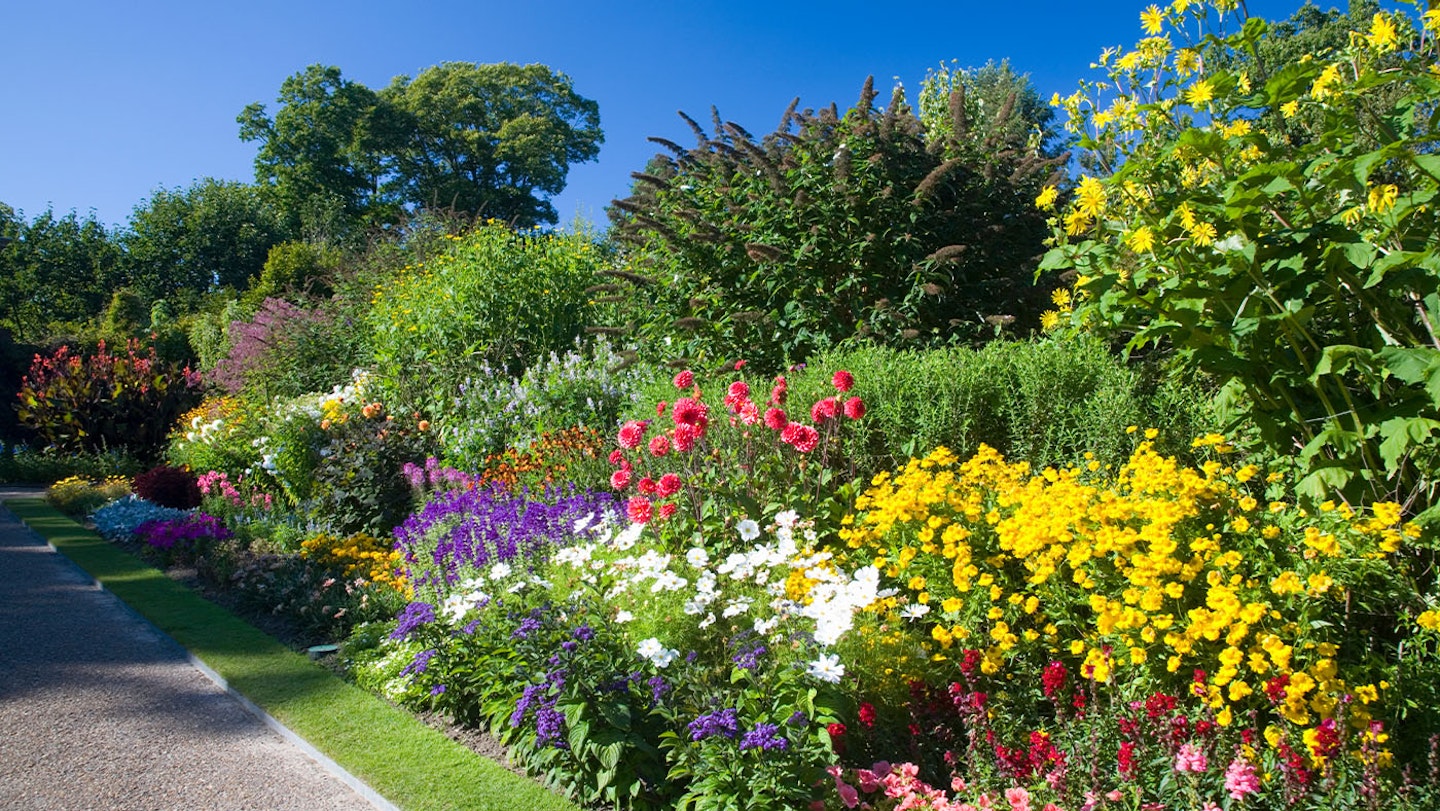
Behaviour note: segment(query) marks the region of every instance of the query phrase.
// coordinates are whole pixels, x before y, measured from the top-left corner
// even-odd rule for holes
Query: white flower
[[[655,666],[662,669],[668,666],[678,655],[678,651],[664,647],[657,638],[652,637],[642,641],[637,649],[637,654],[648,660]]]
[[[458,623],[470,609],[471,603],[467,601],[467,595],[456,593],[447,597],[442,605],[442,613],[450,624]]]
[[[662,591],[676,591],[688,585],[688,581],[669,571],[665,570],[658,575],[651,587],[652,593],[658,593]]]
[[[633,547],[644,529],[645,524],[631,524],[615,536],[611,543],[612,548],[618,551],[626,551]]]
[[[595,517],[595,513],[592,511],[583,517],[574,521],[573,528],[574,533],[579,534],[587,528]]]
[[[927,604],[907,604],[900,609],[899,613],[901,617],[912,620],[920,618],[929,613],[931,609]]]
[[[727,619],[748,611],[752,601],[749,597],[740,597],[730,600],[721,615]]]
[[[737,523],[736,528],[740,536],[741,540],[747,542],[752,541],[759,537],[760,531],[759,525],[754,520],[746,518]]]
[[[502,562],[493,565],[490,569],[489,575],[492,580],[502,579],[509,576],[513,569],[507,564]]]
[[[615,622],[621,624],[630,622],[633,618],[633,614],[630,612],[622,609],[618,611],[615,617]]]
[[[704,548],[696,547],[687,551],[686,556],[687,561],[693,568],[703,568],[708,564],[709,560],[708,554]]]
[[[776,515],[775,520],[777,525],[784,528],[793,528],[799,519],[798,513],[794,510],[787,510],[781,512]]]
[[[769,634],[778,624],[781,619],[777,616],[773,616],[769,618],[755,621],[754,628],[755,633],[763,636]]]
[[[845,672],[845,668],[839,661],[839,656],[835,654],[822,654],[815,660],[809,663],[807,669],[807,675],[827,683],[836,683],[840,682]]]

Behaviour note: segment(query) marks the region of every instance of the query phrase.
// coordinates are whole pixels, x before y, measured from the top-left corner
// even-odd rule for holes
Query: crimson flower
[[[837,370],[832,377],[832,383],[839,392],[848,392],[854,387],[854,378],[852,374],[845,370]]]

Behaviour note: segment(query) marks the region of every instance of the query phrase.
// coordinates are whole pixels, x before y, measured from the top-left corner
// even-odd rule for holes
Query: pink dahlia
[[[834,419],[839,412],[839,404],[835,397],[828,397],[815,402],[812,407],[810,414],[812,421],[817,424],[822,424],[830,419]]]
[[[625,423],[619,430],[618,441],[622,448],[629,449],[637,448],[641,443],[646,427],[645,421],[632,420]]]
[[[649,450],[652,456],[657,457],[663,457],[671,450],[671,443],[669,437],[663,434],[658,434],[649,440]]]
[[[648,523],[652,517],[652,505],[650,501],[644,497],[636,496],[628,500],[626,507],[626,512],[629,519],[632,523]]]
[[[861,419],[866,413],[866,407],[864,402],[858,396],[849,398],[844,404],[843,411],[847,419],[856,420]]]
[[[685,370],[676,374],[673,380],[674,385],[679,389],[688,389],[694,384],[694,374],[689,370]]]
[[[854,379],[852,374],[845,370],[837,370],[832,377],[832,383],[838,391],[843,393],[851,390],[854,385]]]
[[[630,484],[631,474],[628,469],[621,469],[613,472],[610,479],[611,487],[617,491],[622,491]]]
[[[659,480],[657,484],[657,491],[660,496],[667,497],[672,495],[680,490],[682,485],[682,481],[678,475],[672,472],[664,474]]]

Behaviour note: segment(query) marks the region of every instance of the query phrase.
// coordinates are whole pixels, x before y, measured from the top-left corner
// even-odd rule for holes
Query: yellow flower
[[[1060,320],[1060,315],[1057,311],[1049,310],[1042,313],[1040,321],[1042,329],[1047,332],[1055,330],[1059,326]]]
[[[1082,179],[1076,191],[1076,204],[1077,210],[1089,218],[1098,218],[1104,211],[1107,200],[1107,192],[1101,180],[1088,176]]]
[[[1214,96],[1214,91],[1207,79],[1200,79],[1193,84],[1185,93],[1185,100],[1193,106],[1201,106],[1213,100]]]
[[[1379,186],[1371,187],[1368,196],[1367,207],[1376,214],[1381,214],[1393,208],[1398,197],[1398,187],[1394,184],[1384,184]]]
[[[1160,33],[1163,25],[1164,13],[1158,6],[1152,4],[1141,13],[1140,17],[1144,31],[1149,35],[1155,35]]]
[[[1376,13],[1372,20],[1372,25],[1369,33],[1366,37],[1369,46],[1377,51],[1383,53],[1395,50],[1398,44],[1398,36],[1394,22],[1388,17],[1382,13]]]
[[[1297,98],[1281,105],[1280,109],[1284,118],[1292,118],[1298,113],[1299,101]]]
[[[1036,207],[1042,210],[1052,210],[1058,197],[1058,189],[1053,185],[1047,185],[1035,199],[1035,203]]]
[[[1191,241],[1198,246],[1207,246],[1212,245],[1217,235],[1215,226],[1206,222],[1197,222],[1189,231]]]
[[[1154,244],[1154,235],[1149,226],[1143,225],[1125,235],[1124,241],[1135,253],[1144,253],[1150,251]]]
[[[1342,79],[1339,66],[1335,64],[1329,64],[1313,84],[1311,90],[1311,95],[1319,101],[1332,96],[1338,95],[1338,87],[1342,85]]]
[[[1433,610],[1427,610],[1416,617],[1416,622],[1421,628],[1432,631],[1440,630],[1440,612]]]

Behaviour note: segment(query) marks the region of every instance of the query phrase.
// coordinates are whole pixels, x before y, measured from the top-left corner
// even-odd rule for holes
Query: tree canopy
[[[570,163],[595,159],[602,141],[597,103],[577,95],[569,78],[543,65],[447,63],[426,69],[414,77],[400,76],[379,92],[342,77],[340,68],[314,65],[284,80],[273,118],[262,103],[251,104],[238,116],[243,140],[261,142],[256,161],[257,180],[275,187],[284,206],[311,236],[333,236],[333,230],[392,222],[403,210],[443,207],[527,226],[555,222],[558,216],[546,198],[563,190]]]

